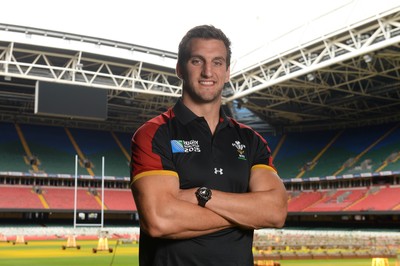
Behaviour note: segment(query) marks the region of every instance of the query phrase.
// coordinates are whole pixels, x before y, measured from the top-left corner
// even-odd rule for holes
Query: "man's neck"
[[[220,109],[221,103],[219,100],[218,102],[206,103],[199,104],[184,98],[183,101],[186,107],[190,109],[193,113],[200,117],[204,117],[209,127],[211,132],[214,133],[217,126],[219,122],[220,116]]]

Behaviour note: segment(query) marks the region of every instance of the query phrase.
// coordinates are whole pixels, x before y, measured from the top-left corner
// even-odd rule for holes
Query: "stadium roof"
[[[363,1],[354,1],[354,5],[346,5],[296,28],[234,60],[231,79],[224,90],[224,101],[226,110],[239,120],[249,124],[261,132],[272,131],[277,132],[346,127],[400,121],[400,6],[393,1],[375,3],[359,12]],[[145,121],[172,105],[181,94],[180,82],[175,75],[176,53],[157,48],[66,32],[0,23],[0,121],[35,123],[132,131]],[[34,114],[35,84],[38,80],[108,89],[108,120],[96,121],[51,117]]]

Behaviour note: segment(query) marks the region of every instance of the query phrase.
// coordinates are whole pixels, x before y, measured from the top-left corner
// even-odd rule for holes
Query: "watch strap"
[[[198,205],[202,207],[206,207],[205,206],[208,201],[209,200],[201,199],[203,198],[199,198],[198,201]]]

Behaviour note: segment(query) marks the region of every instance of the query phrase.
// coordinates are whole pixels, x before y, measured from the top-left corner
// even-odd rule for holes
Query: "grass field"
[[[119,244],[116,246],[117,240],[109,240],[108,246],[114,250],[111,254],[109,251],[99,251],[93,254],[93,248],[97,248],[98,240],[87,240],[77,241],[77,245],[79,245],[81,249],[73,248],[67,248],[63,251],[62,246],[67,244],[65,240],[60,240],[42,241],[29,241],[27,245],[22,244],[0,243],[0,266],[23,266],[27,265],[32,266],[102,266],[115,265],[113,266],[123,265],[138,266],[138,244]]]
[[[0,243],[0,265],[3,266],[93,266],[138,266],[138,244],[120,244],[116,245],[118,241],[110,239],[108,243],[109,248],[113,249],[112,254],[108,251],[99,251],[93,254],[93,248],[97,248],[98,240],[76,240],[81,249],[73,248],[67,248],[63,251],[62,246],[67,244],[65,240],[41,240],[29,241],[27,245],[23,244],[15,244],[4,242]],[[344,259],[340,260],[280,260],[281,266],[339,266],[371,266],[371,259]],[[395,260],[392,259],[388,261],[390,266],[395,266]]]

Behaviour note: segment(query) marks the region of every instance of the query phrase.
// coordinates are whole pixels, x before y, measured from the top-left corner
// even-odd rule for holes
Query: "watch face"
[[[208,200],[211,198],[211,190],[207,188],[203,187],[199,189],[198,192],[199,196],[200,196],[205,199]]]
[[[208,198],[212,195],[209,195],[212,193],[210,193],[211,191],[209,189],[205,188],[201,189],[200,188],[199,194],[204,198]]]
[[[198,200],[198,204],[203,207],[205,207],[205,205],[211,198],[212,194],[211,190],[205,187],[201,187],[195,193]]]

